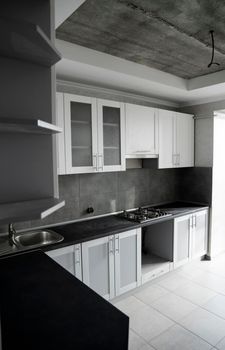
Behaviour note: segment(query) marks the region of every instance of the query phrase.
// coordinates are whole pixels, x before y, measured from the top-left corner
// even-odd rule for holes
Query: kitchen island
[[[27,350],[46,349],[83,350],[87,349],[110,350],[126,350],[128,346],[128,340],[129,318],[77,279],[47,256],[43,252],[39,251],[29,252],[0,259],[0,274],[1,278],[0,299],[2,342],[2,350],[20,349]]]

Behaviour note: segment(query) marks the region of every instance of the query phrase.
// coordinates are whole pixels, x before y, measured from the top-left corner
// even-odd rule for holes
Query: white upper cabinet
[[[98,123],[98,163],[99,171],[116,171],[125,170],[126,166],[125,161],[125,121],[124,104],[122,103],[111,101],[97,99]]]
[[[159,110],[159,162],[158,164],[159,168],[187,167],[191,167],[194,166],[194,120],[192,115],[163,110]]]
[[[159,110],[159,152],[158,167],[161,168],[173,168],[175,163],[174,154],[174,143],[175,123],[175,119],[174,112],[165,110]]]
[[[176,142],[175,149],[175,153],[177,158],[177,162],[176,166],[181,167],[193,167],[194,165],[194,122],[193,115],[186,114],[182,113],[175,113],[176,117],[176,136],[175,138]]]
[[[65,172],[59,170],[59,174],[87,173],[107,171],[116,171],[125,170],[125,123],[124,104],[117,102],[70,94],[64,94],[64,112],[65,126],[64,130],[65,146],[65,151],[63,156],[63,148],[58,148],[59,159],[64,159],[65,163]],[[60,103],[58,107],[62,111]],[[63,160],[58,163],[63,164]]]
[[[64,94],[65,122],[65,148],[66,170],[66,174],[77,173],[82,173],[97,172],[97,155],[98,151],[97,136],[97,114],[96,99],[88,97],[69,94]]]
[[[157,109],[151,108],[149,107],[131,104],[126,104],[125,109],[126,107],[126,158],[149,158],[156,157],[158,153],[158,113]]]

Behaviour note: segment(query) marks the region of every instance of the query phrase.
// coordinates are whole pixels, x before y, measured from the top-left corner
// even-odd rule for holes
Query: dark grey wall
[[[211,191],[212,173],[211,168],[169,169],[130,169],[124,172],[116,172],[96,174],[88,174],[59,176],[59,190],[60,198],[66,200],[66,206],[43,220],[38,220],[16,224],[16,229],[21,229],[30,228],[64,222],[88,217],[91,215],[86,213],[87,206],[93,206],[95,211],[93,215],[99,215],[136,207],[141,206],[159,204],[162,202],[167,202],[179,200],[197,201],[202,202],[211,203]],[[6,228],[2,227],[0,231],[5,232]]]

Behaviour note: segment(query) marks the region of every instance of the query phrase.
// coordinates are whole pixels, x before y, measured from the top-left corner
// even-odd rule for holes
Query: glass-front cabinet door
[[[65,133],[66,155],[66,173],[85,173],[97,171],[97,120],[96,99],[88,97],[69,94],[64,94],[65,118]]]
[[[125,170],[125,121],[124,104],[118,102],[99,99],[97,100],[98,120],[98,171],[116,171]]]

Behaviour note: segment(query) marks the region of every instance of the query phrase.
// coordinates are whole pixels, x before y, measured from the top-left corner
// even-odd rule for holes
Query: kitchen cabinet
[[[107,171],[118,171],[125,170],[126,166],[125,161],[125,119],[124,104],[119,102],[97,99],[98,123],[98,170]]]
[[[83,271],[83,282],[107,300],[111,299],[114,295],[114,236],[110,236],[82,243],[82,249]]]
[[[158,167],[161,168],[188,167],[194,166],[194,120],[192,115],[170,111],[163,110],[159,109],[159,156]]]
[[[125,107],[126,109],[126,158],[153,158],[158,156],[158,109],[137,105],[127,103]]]
[[[116,296],[120,295],[141,285],[141,229],[128,231],[115,235],[115,292]]]
[[[196,212],[196,213],[192,215],[192,239],[191,246],[192,244],[191,253],[191,257],[193,258],[201,256],[207,253],[208,230],[208,212],[209,211],[205,210],[204,211]]]
[[[208,210],[203,210],[193,214],[180,217],[174,220],[174,267],[178,267],[182,265],[195,258],[200,257],[207,253],[208,224]]]
[[[63,248],[56,249],[48,252],[46,254],[50,257],[69,272],[79,279],[82,280],[82,270],[81,249],[81,244],[76,244],[78,245],[74,245]]]
[[[63,157],[63,149],[59,150],[59,158],[65,158],[65,174],[80,173],[86,173],[108,171],[116,171],[125,170],[125,127],[124,104],[117,102],[69,94],[64,94],[64,106],[65,130],[64,134],[65,148],[65,152]],[[63,109],[59,104],[59,108]]]
[[[82,246],[83,272],[83,282],[105,298],[109,300],[115,296],[119,295],[140,285],[141,283],[141,229],[124,232],[113,236],[106,237],[83,243]]]
[[[64,94],[65,127],[65,150],[66,172],[67,174],[74,173],[84,173],[95,172],[98,170],[97,159],[98,154],[97,135],[97,120],[96,99],[90,97],[71,95],[73,94]]]

